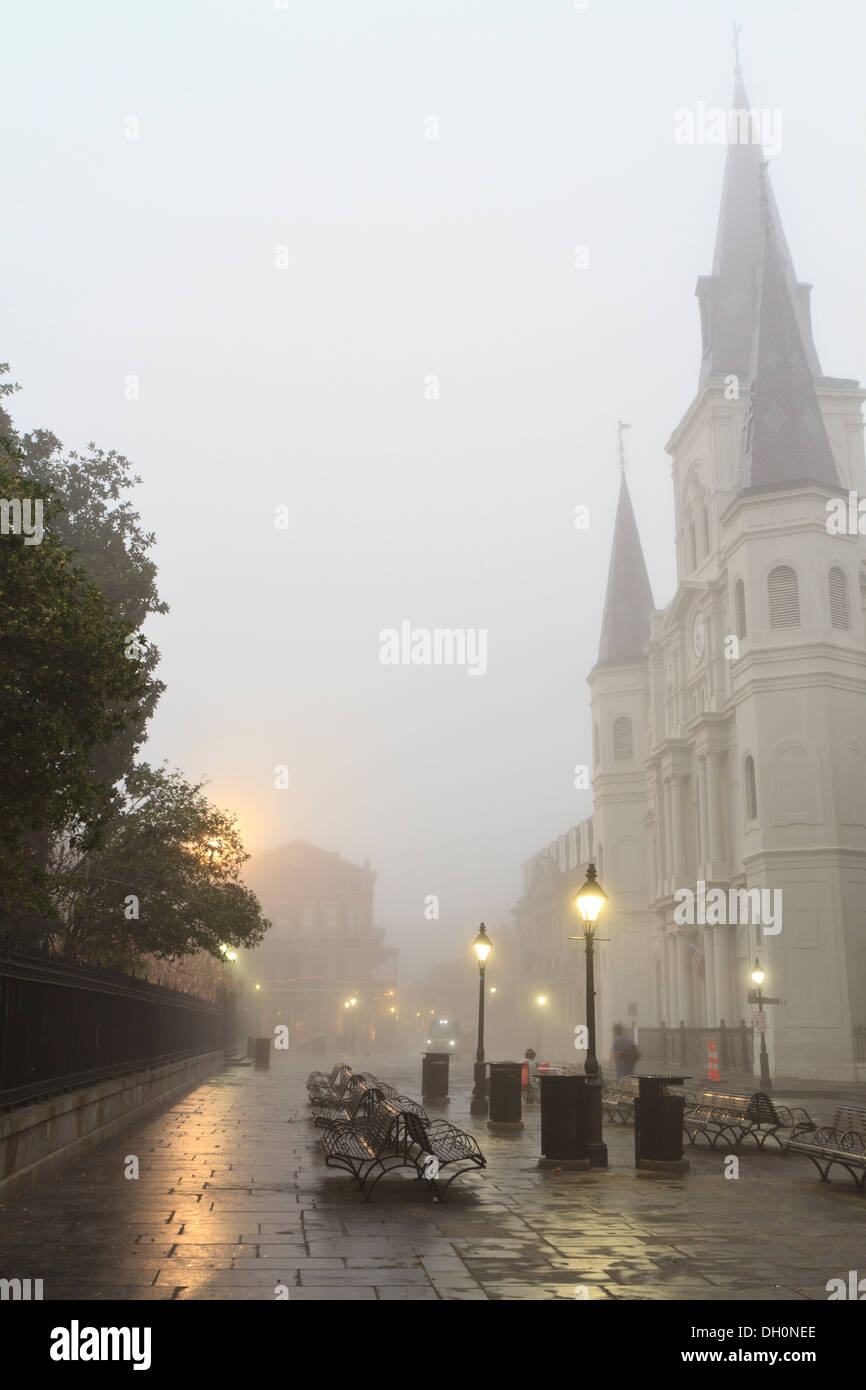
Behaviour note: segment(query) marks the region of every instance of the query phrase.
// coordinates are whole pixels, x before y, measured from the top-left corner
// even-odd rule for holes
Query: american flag
[[[691,954],[690,961],[692,970],[697,979],[705,980],[705,966],[703,949],[688,942],[688,944]]]

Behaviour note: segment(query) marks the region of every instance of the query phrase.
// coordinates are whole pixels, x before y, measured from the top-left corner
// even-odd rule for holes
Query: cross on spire
[[[621,473],[624,474],[625,470],[625,455],[623,435],[624,430],[631,428],[630,424],[624,423],[618,420],[618,462]]]
[[[732,46],[734,50],[735,58],[735,75],[742,77],[742,72],[739,48],[739,36],[743,27],[734,22],[734,36]]]

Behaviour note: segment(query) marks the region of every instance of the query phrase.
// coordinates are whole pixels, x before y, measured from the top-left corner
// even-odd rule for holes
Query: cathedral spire
[[[746,413],[740,464],[739,491],[782,486],[803,481],[814,481],[839,486],[838,476],[785,274],[785,262],[773,213],[766,163],[758,171],[759,193],[762,221],[762,259],[757,288],[757,310],[750,371],[750,398]]]
[[[654,605],[646,567],[624,470],[621,470],[620,490],[614,530],[598,658],[598,662],[628,662],[643,660],[642,646],[650,636],[650,616]]]
[[[762,114],[750,107],[740,63],[738,29],[735,33],[735,66],[732,107],[728,115],[728,139],[723,188],[711,276],[699,278],[697,292],[701,308],[703,347],[701,386],[713,375],[746,376],[749,365],[757,305],[757,282],[762,255],[762,225],[760,200],[761,168],[764,158],[761,144]],[[785,270],[785,280],[811,375],[822,375],[812,336],[809,302],[810,286],[797,282],[775,199],[767,181],[767,198]],[[781,113],[763,113],[780,117]]]

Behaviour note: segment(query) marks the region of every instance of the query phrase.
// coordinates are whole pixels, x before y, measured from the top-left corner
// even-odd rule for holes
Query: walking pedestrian
[[[613,1027],[613,1038],[611,1050],[611,1063],[615,1066],[617,1081],[631,1074],[638,1059],[638,1050],[631,1035],[624,1029],[622,1025],[617,1023]]]

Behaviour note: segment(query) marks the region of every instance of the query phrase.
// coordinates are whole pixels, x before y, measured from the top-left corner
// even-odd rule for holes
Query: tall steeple
[[[650,615],[654,607],[651,590],[625,474],[623,468],[616,516],[598,658],[599,662],[629,662],[643,660],[642,646],[650,636]]]
[[[763,253],[757,289],[757,313],[749,377],[750,397],[745,418],[739,476],[739,491],[782,486],[808,480],[839,486],[838,476],[805,349],[786,281],[783,254],[772,212],[766,165],[758,170],[759,196],[763,220]]]
[[[760,173],[763,160],[758,113],[751,114],[737,52],[723,189],[711,277],[699,277],[696,293],[700,301],[703,347],[700,381],[701,386],[713,375],[735,375],[745,377],[749,366],[757,305],[757,282],[762,256],[762,219],[760,199]],[[811,285],[798,283],[775,201],[767,179],[769,208],[785,271],[785,280],[811,375],[822,375],[812,336],[809,300]]]

